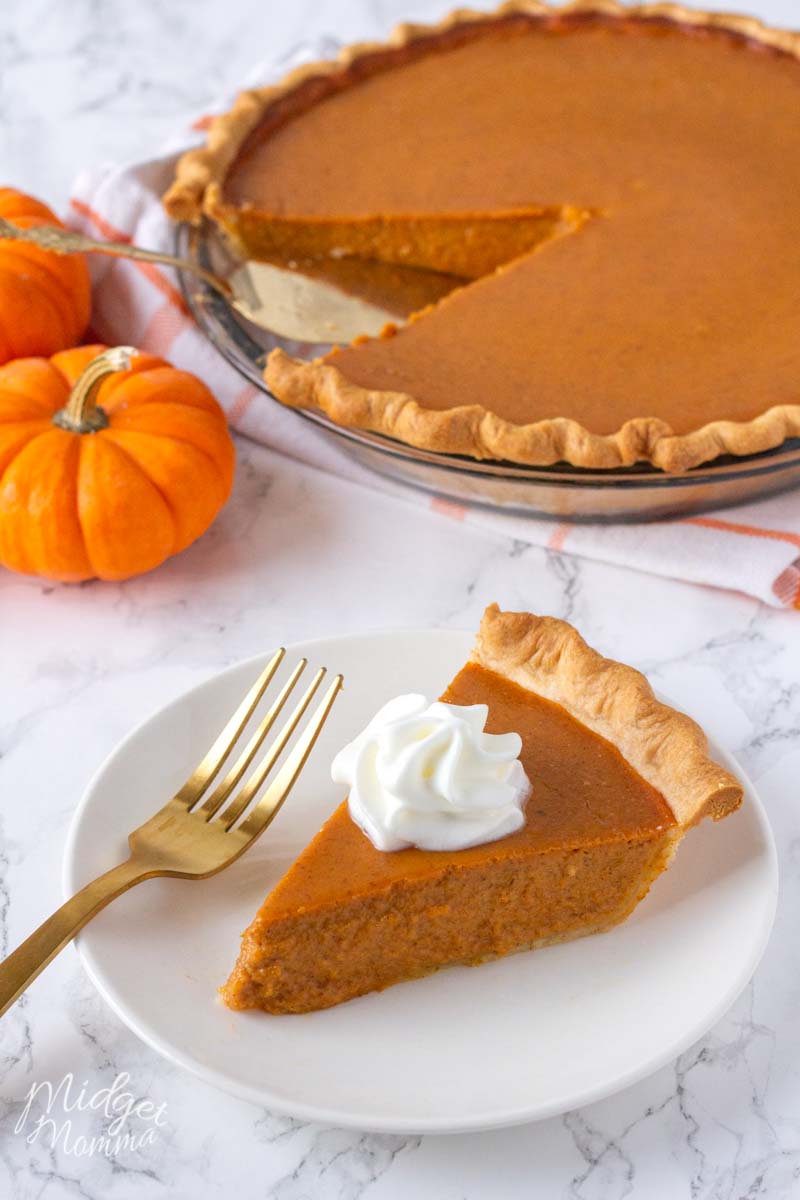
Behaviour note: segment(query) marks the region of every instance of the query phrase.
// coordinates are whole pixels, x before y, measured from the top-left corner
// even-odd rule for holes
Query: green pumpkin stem
[[[104,410],[95,403],[100,384],[105,377],[118,371],[128,370],[137,351],[130,346],[118,346],[104,351],[90,362],[73,385],[67,403],[52,419],[55,424],[69,431],[83,434],[97,432],[107,427],[108,417]]]

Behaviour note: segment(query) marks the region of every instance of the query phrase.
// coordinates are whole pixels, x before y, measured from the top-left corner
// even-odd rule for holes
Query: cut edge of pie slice
[[[509,837],[459,852],[377,851],[351,819],[346,801],[339,806],[264,902],[244,936],[238,961],[221,995],[232,1009],[258,1008],[276,1014],[313,1011],[456,964],[473,965],[494,958],[611,929],[629,915],[673,857],[684,833],[704,817],[720,820],[740,806],[743,792],[739,782],[709,756],[705,735],[692,719],[658,701],[645,677],[630,667],[601,657],[565,621],[523,613],[502,612],[494,604],[485,611],[472,657],[443,695],[443,700],[462,704],[460,680],[476,670],[489,686],[507,690],[544,710],[533,718],[547,720],[551,710],[586,746],[586,762],[625,773],[639,804],[638,817],[620,817],[618,828],[605,817],[579,816],[583,831],[549,835],[535,806],[549,803],[545,781],[539,798],[535,777],[525,828]],[[591,782],[576,777],[575,788],[584,787],[579,806],[591,806]]]

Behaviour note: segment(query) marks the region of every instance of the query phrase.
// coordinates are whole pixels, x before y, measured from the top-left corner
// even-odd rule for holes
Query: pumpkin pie
[[[265,370],[273,394],[287,405],[320,408],[341,424],[369,429],[433,451],[525,463],[614,468],[643,460],[670,471],[687,469],[726,453],[746,456],[800,435],[800,120],[800,35],[768,28],[753,19],[660,4],[627,8],[611,0],[584,0],[556,9],[535,0],[520,0],[490,14],[459,11],[437,26],[402,25],[387,44],[352,46],[335,62],[300,67],[277,86],[247,92],[211,128],[207,145],[184,156],[164,202],[174,217],[194,219],[204,212],[225,227],[245,255],[350,256],[423,267],[468,281],[407,323],[305,363],[276,348]]]
[[[488,705],[488,732],[517,732],[523,741],[520,759],[531,785],[523,827],[502,839],[460,851],[378,850],[350,817],[347,801],[340,805],[265,901],[243,938],[239,959],[222,993],[233,1009],[260,1008],[275,1014],[318,1010],[455,963],[469,964],[606,930],[626,919],[669,863],[686,831],[706,816],[718,820],[738,808],[743,795],[739,782],[708,756],[704,733],[690,718],[659,702],[641,673],[596,654],[570,625],[555,619],[490,608],[485,612],[472,656],[441,697],[452,705]]]

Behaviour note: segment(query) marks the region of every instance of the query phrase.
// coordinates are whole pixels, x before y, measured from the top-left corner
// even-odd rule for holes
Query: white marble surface
[[[700,689],[714,700],[714,734],[734,749],[760,787],[779,841],[783,885],[776,931],[752,985],[724,1020],[677,1063],[615,1098],[542,1124],[478,1136],[424,1139],[366,1135],[302,1125],[228,1098],[173,1069],[133,1037],[95,995],[70,947],[0,1024],[0,1195],[11,1198],[272,1198],[276,1200],[535,1199],[746,1200],[800,1196],[800,1047],[797,1028],[800,901],[800,619],[744,599],[557,555],[472,532],[435,515],[359,491],[241,441],[235,496],[203,541],[151,576],[120,586],[59,587],[6,575],[0,581],[0,947],[4,954],[60,901],[61,854],[70,813],[96,767],[133,724],[193,683],[229,663],[280,641],[370,627],[473,626],[489,599],[571,618],[599,648],[642,666],[663,689],[689,704]],[[5,0],[0,10],[0,156],[4,178],[63,205],[74,169],[85,162],[143,154],[269,50],[279,56],[300,40],[330,31],[346,39],[385,31],[398,17],[432,15],[446,6],[426,0],[170,0],[69,0]],[[112,1158],[75,1156],[14,1131],[32,1081],[59,1081],[69,1071],[93,1093],[127,1071],[136,1094],[167,1105],[156,1143]],[[758,11],[777,22],[800,24],[798,0],[761,2]],[[102,1120],[76,1118],[75,1132],[100,1132]]]

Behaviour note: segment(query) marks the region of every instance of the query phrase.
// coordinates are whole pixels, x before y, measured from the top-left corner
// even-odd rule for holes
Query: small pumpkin
[[[77,343],[85,332],[90,316],[91,295],[89,271],[84,257],[80,255],[60,255],[23,242],[3,238],[0,242],[0,364],[15,358],[32,355],[48,356]],[[10,188],[0,188],[0,217],[24,228],[45,224],[62,225],[47,206],[30,196]]]
[[[128,347],[83,346],[45,358],[19,359],[0,367],[0,562],[11,570],[68,582],[90,579],[120,580],[148,571],[190,544],[206,530],[229,495],[234,472],[234,449],[223,412],[208,388],[197,378],[157,358]]]

